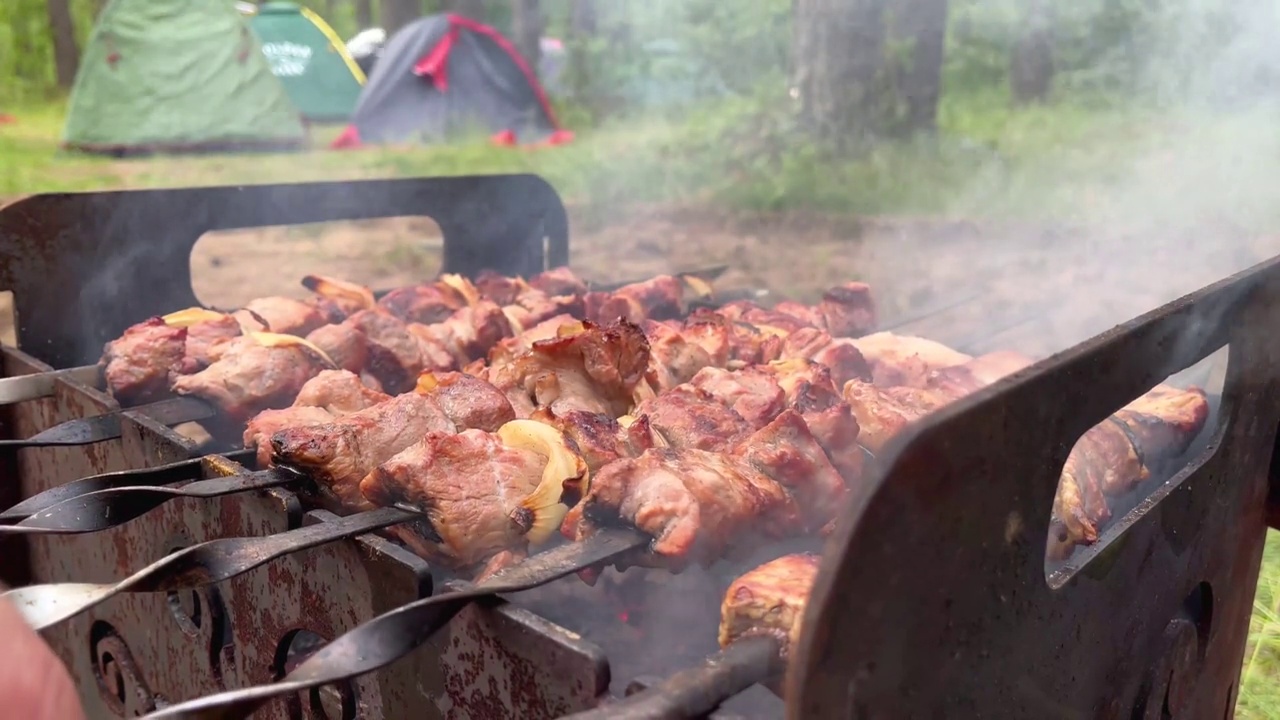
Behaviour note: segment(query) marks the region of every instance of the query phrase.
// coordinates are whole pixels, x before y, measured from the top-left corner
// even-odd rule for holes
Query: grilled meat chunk
[[[635,527],[653,537],[651,563],[678,568],[691,561],[708,565],[723,557],[732,548],[745,551],[761,540],[775,540],[798,534],[804,526],[800,510],[784,488],[755,467],[728,454],[691,449],[654,448],[633,459],[623,459],[607,465],[593,477],[587,495],[583,498],[581,515],[569,530],[578,541],[587,538],[600,527],[622,523]]]
[[[339,368],[358,373],[365,368],[369,360],[369,346],[366,336],[356,324],[349,320],[341,323],[322,326],[309,333],[306,338],[326,353]]]
[[[611,293],[587,293],[587,318],[600,323],[609,323],[619,320],[625,320],[637,324],[646,319],[660,320],[679,317],[683,312],[684,286],[678,278],[668,275],[661,275],[648,280],[624,286]]]
[[[687,384],[642,402],[634,411],[635,416],[646,418],[650,425],[672,448],[681,449],[716,450],[723,449],[752,430],[751,424],[730,407],[705,390]]]
[[[621,321],[606,326],[584,321],[575,333],[564,333],[554,338],[534,343],[530,350],[509,363],[488,368],[483,377],[505,393],[518,417],[527,418],[535,409],[548,408],[557,416],[576,410],[622,416],[632,407],[636,389],[643,379],[649,357],[649,346],[641,329],[632,323]]]
[[[685,338],[678,328],[666,323],[648,320],[642,324],[650,349],[650,360],[646,378],[653,389],[660,393],[693,379],[700,370],[712,366],[713,360],[710,354],[701,346]]]
[[[230,314],[218,314],[218,316],[188,325],[183,359],[177,371],[180,374],[190,374],[203,369],[213,362],[218,353],[218,349],[226,342],[242,335],[242,328],[236,317]]]
[[[388,313],[376,310],[358,312],[343,323],[360,331],[367,345],[367,361],[366,370],[376,378],[388,393],[408,392],[423,371],[446,371],[455,368],[456,360],[446,347],[439,342],[410,331],[408,325]]]
[[[699,309],[690,314],[682,324],[681,333],[687,340],[703,348],[710,357],[712,366],[731,369],[773,361],[781,357],[786,330],[767,326],[757,326],[746,322],[735,320],[722,313],[705,309]]]
[[[253,417],[244,428],[244,447],[257,447],[257,464],[263,469],[271,463],[271,436],[283,429],[302,428],[329,423],[335,418],[390,400],[390,396],[368,388],[358,375],[344,370],[325,370],[306,382],[291,406],[273,410],[265,410]]]
[[[265,330],[275,333],[303,336],[324,325],[341,322],[344,315],[338,306],[332,302],[321,298],[312,298],[305,300],[276,296],[253,299],[236,313],[241,322],[251,327],[255,324],[265,322]]]
[[[320,425],[283,429],[271,436],[272,463],[301,471],[351,510],[367,509],[370,504],[359,494],[359,482],[377,465],[422,439],[429,432],[452,433],[456,428],[436,400],[418,393],[407,393]]]
[[[783,657],[787,657],[791,649],[799,643],[806,604],[820,566],[820,557],[809,554],[792,554],[767,562],[740,576],[730,583],[722,603],[718,640],[722,649],[739,639],[763,635],[774,637],[780,644]]]
[[[328,362],[299,339],[295,343],[268,345],[253,336],[244,336],[224,343],[219,359],[198,373],[175,378],[172,386],[175,393],[199,397],[215,405],[227,419],[242,422],[265,409],[284,407],[291,403],[304,384],[322,370],[330,367]]]
[[[394,316],[407,322],[430,324],[442,321],[467,304],[466,300],[455,288],[436,283],[395,289],[389,292],[378,301],[379,307]]]
[[[499,341],[513,335],[511,324],[499,305],[486,300],[481,300],[470,306],[459,309],[442,321],[429,325],[415,323],[408,325],[408,331],[420,338],[444,347],[454,359],[455,367],[459,367],[478,357],[483,357]]]
[[[654,537],[651,557],[638,562],[680,569],[687,561],[708,565],[730,552],[749,552],[762,540],[775,540],[816,531],[830,523],[842,509],[849,490],[797,412],[785,411],[774,421],[720,453],[693,449],[657,448],[606,465],[594,475],[578,512],[570,513],[561,530],[566,536],[580,540],[611,524],[628,524]]]
[[[1102,525],[1112,516],[1106,499],[1126,495],[1185,452],[1207,422],[1210,407],[1205,394],[1200,388],[1180,389],[1162,383],[1086,432],[1073,448],[1065,464],[1054,502],[1051,535],[1047,553],[1050,559],[1063,559],[1078,545],[1096,543]]]
[[[552,426],[565,436],[567,444],[583,458],[591,472],[596,472],[608,463],[621,458],[638,456],[645,450],[666,444],[650,427],[648,419],[642,416],[624,425],[609,415],[579,411],[571,411],[559,417],[546,408],[534,412],[530,419]]]
[[[584,295],[588,292],[587,284],[579,278],[567,267],[559,267],[541,273],[529,279],[529,285],[541,291],[551,296]]]
[[[879,387],[904,386],[923,386],[932,371],[965,363],[974,358],[935,342],[919,337],[899,335],[888,332],[879,332],[856,339],[852,343],[870,364],[873,384]]]
[[[731,371],[718,368],[704,368],[697,373],[688,384],[693,387],[702,390],[723,405],[730,408],[752,428],[762,427],[780,414],[786,406],[786,397],[776,378],[765,372],[749,372],[750,368],[742,371]]]
[[[446,562],[457,569],[475,567],[501,551],[523,548],[529,528],[520,504],[538,487],[548,458],[526,449],[507,447],[496,434],[470,429],[457,434],[432,433],[375,468],[358,486],[364,498],[376,505],[387,506],[403,503],[422,509],[439,541],[433,546],[417,546],[412,548],[430,559]]]
[[[561,327],[568,327],[581,322],[572,315],[561,313],[530,326],[524,326],[526,329],[512,337],[504,338],[493,346],[488,353],[489,365],[498,365],[509,363],[522,353],[527,352],[536,342],[557,337]]]
[[[313,406],[323,408],[334,414],[342,414],[359,411],[390,399],[387,394],[368,388],[357,374],[344,370],[324,370],[304,384],[294,400],[293,406]]]
[[[188,328],[168,326],[161,317],[155,317],[127,328],[121,336],[105,345],[103,356],[99,364],[103,370],[107,389],[121,404],[128,405],[144,403],[163,397],[168,392],[172,374],[183,365]]]
[[[288,408],[264,410],[249,421],[243,435],[245,448],[256,448],[259,467],[267,467],[271,458],[270,436],[283,429],[325,424],[340,416],[367,408],[390,399],[386,394],[368,389],[358,376],[346,370],[324,370],[303,385],[292,405]]]
[[[419,378],[417,387],[418,391],[436,399],[447,415],[459,429],[472,428],[494,433],[504,424],[516,419],[515,412],[505,395],[491,384],[474,376],[458,372],[428,373]]]
[[[828,368],[834,382],[839,385],[854,379],[871,380],[873,376],[872,368],[852,340],[847,338],[833,339],[827,332],[814,328],[802,328],[789,335],[784,341],[780,355],[781,359],[805,359],[814,361]]]

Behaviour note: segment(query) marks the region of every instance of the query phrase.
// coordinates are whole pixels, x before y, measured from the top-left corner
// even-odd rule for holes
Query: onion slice
[[[518,419],[505,424],[496,431],[505,446],[537,453],[546,459],[541,481],[534,491],[520,502],[511,515],[527,517],[533,515],[526,536],[531,544],[542,544],[556,534],[571,504],[575,504],[589,489],[589,473],[586,463],[579,454],[568,447],[562,434],[552,426],[534,420]],[[567,493],[574,497],[567,505],[564,498]]]
[[[479,291],[470,281],[458,274],[442,274],[439,279],[439,283],[456,291],[466,302],[470,306],[475,306],[481,299]]]
[[[305,275],[302,280],[303,286],[320,297],[336,301],[342,301],[363,309],[373,309],[376,305],[376,301],[371,290],[365,286],[354,283],[325,276],[315,275]]]
[[[686,275],[681,277],[685,285],[692,290],[696,298],[706,299],[711,297],[715,294],[712,286],[706,281],[698,277],[690,275]]]
[[[298,336],[266,332],[251,332],[250,337],[259,344],[269,348],[299,346],[327,364],[330,369],[339,369],[335,362],[320,348],[310,341]]]
[[[177,328],[187,328],[201,323],[215,321],[223,318],[226,314],[221,312],[201,307],[190,307],[165,315],[161,318],[166,325]]]

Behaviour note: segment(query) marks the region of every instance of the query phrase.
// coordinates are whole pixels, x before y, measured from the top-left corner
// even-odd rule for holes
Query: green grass
[[[1266,110],[1219,116],[1182,110],[1141,111],[1076,103],[1012,111],[1001,96],[963,98],[943,100],[938,138],[907,144],[889,144],[857,159],[834,160],[820,149],[797,141],[785,113],[760,102],[738,101],[676,117],[620,120],[581,134],[574,144],[550,150],[520,151],[494,148],[482,141],[457,145],[266,156],[218,156],[116,161],[63,153],[57,148],[63,109],[59,104],[9,109],[19,122],[0,127],[0,200],[37,192],[533,171],[549,179],[578,210],[579,221],[607,220],[635,204],[655,202],[704,203],[762,211],[807,210],[829,213],[920,213],[1044,219],[1058,222],[1164,226],[1220,221],[1224,212],[1234,225],[1261,232],[1280,228],[1280,182],[1276,182],[1280,140],[1273,114]],[[1239,698],[1238,718],[1280,718],[1280,534],[1271,533],[1265,553]],[[318,148],[334,135],[330,128],[316,133]],[[395,265],[416,264],[414,257],[396,257]]]

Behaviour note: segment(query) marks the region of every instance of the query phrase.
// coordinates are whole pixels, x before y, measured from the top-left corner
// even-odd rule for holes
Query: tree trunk
[[[486,5],[485,0],[445,0],[444,5],[444,11],[455,13],[465,17],[479,21],[484,22],[486,18]]]
[[[355,0],[355,12],[357,25],[360,30],[367,29],[374,26],[372,0]]]
[[[79,64],[80,54],[76,41],[75,30],[68,0],[46,0],[46,4],[54,55],[55,69],[58,86],[68,90],[73,85]]]
[[[900,76],[899,88],[903,94],[905,102],[905,115],[902,130],[908,133],[933,133],[936,129],[938,105],[941,92],[941,77],[945,51],[948,10],[948,0],[907,0],[898,4],[902,9],[896,36],[911,48],[908,61]]]
[[[887,110],[882,92],[885,49],[885,7],[888,0],[796,0],[794,7],[792,50],[795,73],[793,87],[798,96],[801,120],[812,136],[839,149],[856,147],[883,134],[887,128]]]
[[[544,26],[544,20],[541,13],[540,0],[512,0],[512,39],[519,52],[531,69],[536,73],[540,58],[540,44]]]
[[[422,15],[420,2],[416,0],[381,0],[380,13],[380,23],[389,37],[403,27]]]
[[[1022,105],[1046,101],[1051,90],[1054,72],[1050,9],[1049,0],[1025,0],[1023,7],[1022,27],[1011,54],[1010,74],[1011,92],[1015,104]]]

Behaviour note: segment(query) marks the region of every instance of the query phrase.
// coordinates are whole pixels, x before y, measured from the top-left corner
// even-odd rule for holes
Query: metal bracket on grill
[[[140,319],[197,304],[191,285],[189,253],[205,232],[277,225],[404,216],[429,216],[439,225],[444,239],[443,271],[471,275],[486,269],[509,275],[528,275],[568,263],[567,215],[560,197],[546,181],[532,174],[441,178],[430,178],[38,195],[16,202],[0,211],[0,289],[13,291],[22,347],[53,367],[64,368],[97,362],[103,344]]]
[[[1231,717],[1267,524],[1268,475],[1280,414],[1280,271],[1279,258],[1186,297],[992,386],[929,419],[884,454],[886,471],[833,535],[806,615],[804,637],[788,680],[788,717],[1160,717],[1187,718]],[[1060,588],[1051,588],[1045,577],[1044,551],[1052,501],[1066,456],[1083,432],[1163,379],[1226,345],[1230,356],[1215,435],[1190,466],[1156,489],[1141,511],[1124,516],[1122,534]]]

